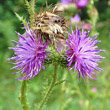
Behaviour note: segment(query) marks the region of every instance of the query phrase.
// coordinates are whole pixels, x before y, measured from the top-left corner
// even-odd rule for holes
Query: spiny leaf
[[[26,20],[22,17],[24,16],[21,16],[15,12],[16,17],[26,26],[27,25]]]
[[[28,1],[26,0],[25,1],[26,5],[28,9],[31,9],[31,7]]]
[[[30,3],[26,0],[25,1],[26,5],[28,9],[29,15],[30,13],[30,25],[33,26],[34,17],[35,13],[34,10],[35,4],[35,0],[32,0]]]
[[[33,12],[34,15],[35,13],[35,0],[31,0],[30,4]]]
[[[56,81],[55,86],[56,86],[60,84],[61,84],[67,80],[62,80],[57,82]]]
[[[44,83],[43,90],[42,94],[43,96],[47,93],[49,85],[48,84],[48,78]]]

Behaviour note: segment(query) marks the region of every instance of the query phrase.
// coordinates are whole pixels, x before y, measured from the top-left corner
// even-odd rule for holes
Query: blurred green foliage
[[[48,105],[44,107],[44,110],[97,110],[110,110],[110,82],[110,49],[110,44],[109,46],[110,38],[110,5],[109,0],[96,0],[95,6],[98,9],[99,15],[98,23],[96,25],[96,31],[100,33],[99,34],[98,39],[102,41],[100,42],[102,43],[98,44],[99,48],[106,50],[105,52],[101,53],[101,55],[107,58],[101,61],[100,65],[104,70],[103,72],[99,73],[98,79],[95,81],[89,81],[89,84],[85,84],[83,80],[79,82],[77,74],[73,74],[70,72],[64,72],[63,68],[60,68],[58,72],[59,79],[63,79],[63,78],[67,80],[63,85],[59,85],[54,91],[47,104]],[[19,100],[18,99],[19,92],[20,90],[21,82],[15,78],[20,76],[20,74],[13,74],[14,71],[13,71],[9,69],[13,66],[8,63],[7,58],[11,57],[13,54],[11,50],[8,50],[8,47],[12,45],[11,40],[17,40],[17,36],[15,32],[16,31],[22,33],[25,31],[20,27],[23,27],[21,23],[15,15],[14,12],[16,12],[27,19],[29,15],[26,9],[25,3],[24,0],[3,0],[1,1],[0,2],[0,76],[0,85],[1,83],[0,92],[0,110],[22,110],[21,105]],[[43,87],[41,86],[45,84],[45,80],[50,77],[53,70],[53,68],[51,64],[50,66],[46,68],[46,71],[42,71],[41,73],[31,80],[29,81],[28,88],[28,100],[30,104],[33,109],[31,110],[35,110],[36,106],[40,101],[41,100]],[[45,0],[37,0],[36,7],[36,11],[40,10],[40,6],[41,7],[43,3],[45,8]],[[49,5],[50,3],[54,4],[53,5],[59,1],[60,0],[47,0]],[[97,92],[93,92],[91,88],[97,88]],[[82,18],[85,18],[86,13],[82,15]],[[47,80],[47,84],[51,81],[49,80],[51,79]],[[82,9],[85,13],[86,8]]]

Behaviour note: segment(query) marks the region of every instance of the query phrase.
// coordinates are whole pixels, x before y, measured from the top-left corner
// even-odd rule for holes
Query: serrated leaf
[[[26,5],[28,9],[31,9],[31,7],[28,1],[26,0],[25,1]]]
[[[56,81],[55,86],[56,86],[61,84],[67,80],[62,80],[57,82]]]
[[[26,20],[22,17],[24,16],[21,16],[15,12],[16,17],[26,26],[27,25]]]
[[[30,3],[26,0],[25,1],[29,14],[30,14],[30,25],[33,26],[34,14],[34,10],[35,4],[34,6],[35,2],[34,0],[30,1],[32,2]]]

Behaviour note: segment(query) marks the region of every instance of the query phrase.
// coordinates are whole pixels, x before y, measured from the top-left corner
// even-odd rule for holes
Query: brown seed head
[[[36,32],[40,34],[46,41],[49,41],[56,49],[56,45],[57,45],[59,41],[65,40],[65,36],[64,35],[67,31],[67,21],[63,18],[65,17],[61,16],[61,12],[56,10],[57,8],[57,6],[54,7],[54,8],[49,11],[50,7],[46,7],[48,8],[43,12],[41,7],[41,9],[39,13],[37,14],[36,14],[34,22],[34,26],[33,27],[35,31]]]

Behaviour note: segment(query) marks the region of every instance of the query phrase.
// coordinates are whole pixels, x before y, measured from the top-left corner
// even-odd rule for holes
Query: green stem
[[[86,85],[87,93],[89,104],[87,107],[87,110],[90,109],[88,110],[92,110],[92,105],[91,100],[92,100],[90,96],[90,91],[89,93],[90,89],[90,87],[89,78],[87,82],[89,83],[87,84]]]
[[[103,110],[107,110],[107,87],[104,94],[104,98],[102,99],[104,99],[103,106]]]
[[[38,109],[38,110],[42,110],[43,105],[45,104],[52,91],[55,86],[55,85],[57,78],[57,65],[54,65],[54,72],[53,79],[51,83],[49,88],[48,89],[47,93],[46,93],[41,101],[40,105]]]
[[[30,2],[33,14],[35,13],[35,0],[31,0],[31,2]]]
[[[63,106],[64,100],[65,91],[66,87],[65,86],[65,82],[64,82],[61,87],[60,102],[59,110],[63,110]],[[62,80],[66,79],[67,76],[66,71],[65,69],[64,72]]]
[[[23,110],[29,110],[29,107],[27,103],[26,90],[27,92],[27,80],[23,80],[22,83],[21,90],[19,98],[21,102]]]
[[[35,0],[31,0],[30,4],[31,8],[30,13],[30,22],[32,28],[34,20],[35,14]]]

